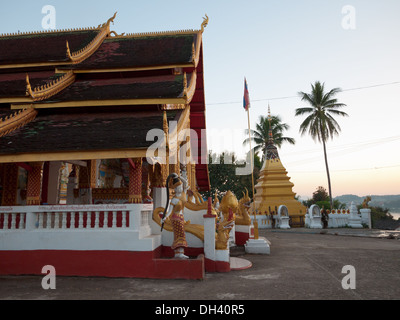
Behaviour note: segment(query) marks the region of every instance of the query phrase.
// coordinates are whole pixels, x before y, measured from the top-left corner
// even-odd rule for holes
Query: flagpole
[[[252,149],[251,142],[250,120],[249,108],[247,108],[248,122],[249,139],[250,149],[250,154],[251,174],[252,181],[253,199],[253,205],[254,223],[253,221],[254,227],[254,238],[257,239],[258,239],[259,236],[258,231],[258,224],[256,216],[255,203],[255,192],[254,181],[254,177],[253,170],[254,172],[253,164],[254,162]]]

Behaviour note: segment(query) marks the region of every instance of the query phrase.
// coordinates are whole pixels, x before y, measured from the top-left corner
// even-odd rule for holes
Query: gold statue
[[[175,173],[173,173],[167,177],[167,204],[161,221],[162,225],[161,231],[163,229],[165,221],[168,219],[171,221],[174,235],[174,239],[173,243],[171,247],[175,252],[175,258],[186,259],[190,258],[184,254],[184,248],[188,246],[187,244],[185,232],[185,222],[183,212],[187,199],[186,192],[188,188],[188,184],[186,180],[179,176]],[[175,190],[175,194],[171,201],[171,205],[172,209],[169,214],[167,214],[169,202],[169,188],[171,187]]]
[[[226,250],[228,246],[229,236],[230,232],[234,225],[234,215],[233,210],[230,208],[228,209],[229,213],[228,218],[221,222],[217,222],[216,231],[216,239],[215,248],[218,250]]]
[[[371,200],[371,196],[367,196],[364,200],[362,204],[362,207],[365,208],[369,208],[369,205],[368,205]]]
[[[249,212],[251,200],[249,196],[247,188],[246,189],[246,195],[243,191],[243,198],[239,200],[239,202],[237,214],[235,220],[235,224],[240,225],[250,225],[251,223],[251,218],[249,214]]]
[[[232,209],[234,221],[235,219],[235,214],[237,211],[238,205],[238,201],[234,194],[230,191],[227,191],[223,198],[222,199],[220,204],[219,209],[223,215],[224,221],[227,221],[229,217],[230,211],[229,213],[229,209]]]

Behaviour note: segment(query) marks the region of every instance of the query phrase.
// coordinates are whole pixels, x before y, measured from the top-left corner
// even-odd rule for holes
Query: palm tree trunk
[[[323,142],[324,155],[326,168],[328,182],[328,186],[330,201],[330,208],[332,212],[333,206],[333,200],[332,196],[331,183],[329,169],[327,157],[326,147],[325,142],[325,140],[321,141]]]

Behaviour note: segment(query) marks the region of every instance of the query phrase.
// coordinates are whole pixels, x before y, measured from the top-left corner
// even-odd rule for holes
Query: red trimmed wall
[[[205,271],[204,255],[200,255],[195,259],[161,259],[161,246],[152,252],[108,251],[45,250],[19,251],[0,251],[0,274],[5,275],[41,275],[42,268],[46,265],[51,265],[55,267],[56,271],[56,275],[67,276],[89,276],[112,277],[146,278],[161,279],[204,279]]]

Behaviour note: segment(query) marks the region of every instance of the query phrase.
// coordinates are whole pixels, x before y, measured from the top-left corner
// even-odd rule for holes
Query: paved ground
[[[44,290],[41,286],[42,276],[0,276],[0,300],[67,300],[71,299],[86,300],[181,300],[270,300],[303,299],[310,300],[354,300],[371,299],[400,300],[400,247],[399,232],[364,231],[355,231],[351,229],[331,229],[324,234],[311,229],[292,229],[287,231],[275,230],[260,230],[260,235],[271,241],[271,255],[250,255],[245,253],[243,248],[232,249],[232,255],[252,261],[252,268],[226,273],[206,273],[206,279],[201,281],[97,278],[56,277],[56,290]],[[341,272],[344,265],[353,265],[356,271],[356,289],[343,290],[341,281],[346,275]]]

